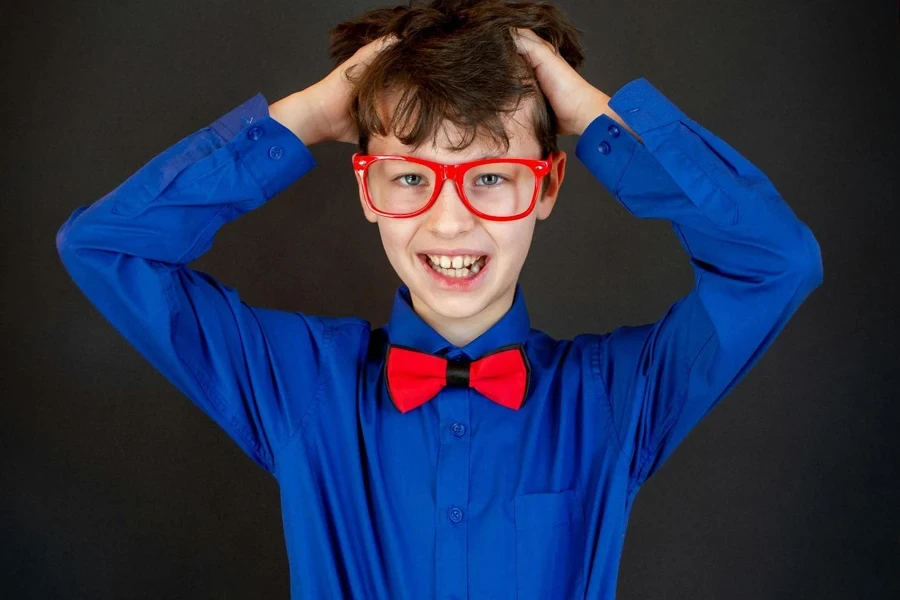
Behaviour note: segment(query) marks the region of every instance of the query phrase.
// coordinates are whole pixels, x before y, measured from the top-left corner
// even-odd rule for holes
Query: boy
[[[79,288],[137,349],[280,483],[293,598],[457,599],[613,598],[624,533],[635,494],[691,430],[748,371],[823,277],[818,243],[757,168],[675,106],[644,78],[631,81],[610,98],[575,72],[582,58],[571,23],[552,6],[484,0],[374,10],[335,29],[331,52],[342,64],[323,80],[270,106],[260,94],[166,150],[105,197],[74,212],[56,235],[60,257]],[[217,229],[271,199],[316,165],[308,147],[326,139],[360,144],[353,165],[365,218],[378,225],[386,254],[401,280],[388,324],[376,329],[363,319],[314,316],[247,306],[236,291],[185,265],[209,250]],[[575,155],[636,218],[668,218],[690,257],[696,287],[655,323],[558,341],[531,327],[518,280],[536,220],[549,217],[564,177],[566,155],[555,147],[555,135],[579,135]]]

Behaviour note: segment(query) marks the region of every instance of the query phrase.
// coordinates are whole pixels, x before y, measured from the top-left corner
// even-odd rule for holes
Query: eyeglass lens
[[[534,193],[535,175],[530,166],[509,162],[494,162],[471,168],[464,174],[463,195],[476,210],[491,216],[505,217],[517,215],[528,209]],[[436,173],[425,165],[401,160],[379,159],[369,165],[366,177],[370,198],[377,209],[394,214],[409,214],[421,209],[428,203],[435,191]]]

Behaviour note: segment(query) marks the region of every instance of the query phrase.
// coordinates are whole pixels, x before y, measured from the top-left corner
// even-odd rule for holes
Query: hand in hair
[[[351,116],[352,96],[352,86],[346,75],[348,70],[358,64],[365,68],[378,53],[395,43],[397,39],[393,34],[378,38],[360,48],[324,78],[306,89],[292,94],[276,102],[269,107],[270,116],[292,131],[307,145],[327,140],[356,143],[359,135],[355,122]]]
[[[511,28],[510,30],[519,52],[528,62],[534,70],[540,87],[556,114],[558,125],[557,135],[580,135],[596,117],[605,114],[617,121],[636,138],[640,139],[608,105],[610,97],[586,81],[556,50],[552,45],[529,29],[519,28]]]

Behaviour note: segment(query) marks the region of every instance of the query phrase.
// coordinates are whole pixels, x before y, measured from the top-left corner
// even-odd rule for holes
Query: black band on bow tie
[[[458,360],[448,360],[446,370],[446,385],[453,387],[469,387],[470,360],[464,359]]]

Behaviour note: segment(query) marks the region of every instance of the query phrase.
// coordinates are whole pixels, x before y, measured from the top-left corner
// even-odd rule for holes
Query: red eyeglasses
[[[551,160],[515,158],[493,158],[454,164],[444,164],[415,157],[394,155],[364,155],[357,153],[352,156],[353,168],[362,178],[365,199],[370,209],[379,215],[395,218],[414,217],[426,211],[435,203],[446,180],[452,180],[465,206],[478,217],[496,221],[506,221],[524,218],[534,209],[542,180],[550,172]]]

